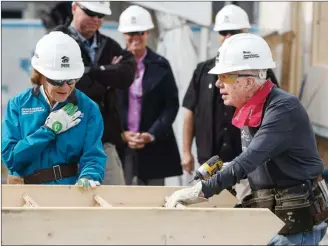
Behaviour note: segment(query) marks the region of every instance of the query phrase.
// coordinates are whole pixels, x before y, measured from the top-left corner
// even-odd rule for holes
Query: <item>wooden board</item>
[[[183,245],[266,245],[285,224],[268,209],[206,208],[196,208],[180,209],[131,207],[127,208],[85,208],[20,208],[3,208],[2,213],[2,244],[7,245]]]
[[[2,207],[22,207],[25,202],[22,196],[26,193],[31,198],[41,207],[90,207],[95,205],[94,195],[98,195],[108,203],[115,207],[160,207],[164,205],[164,197],[170,195],[176,190],[184,188],[180,186],[171,187],[167,186],[106,186],[104,185],[97,188],[86,191],[75,186],[63,185],[2,185]],[[220,207],[231,208],[236,204],[237,200],[233,195],[226,190],[210,198],[208,202],[190,205],[190,207]]]

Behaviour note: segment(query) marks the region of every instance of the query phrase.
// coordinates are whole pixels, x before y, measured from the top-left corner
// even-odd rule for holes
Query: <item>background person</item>
[[[166,177],[181,175],[182,171],[179,152],[172,126],[179,109],[178,92],[174,76],[169,63],[166,59],[153,51],[146,45],[150,30],[154,27],[150,13],[145,9],[139,6],[133,5],[124,10],[120,17],[118,30],[123,34],[127,50],[133,53],[137,61],[137,70],[134,81],[129,90],[130,91],[120,91],[118,95],[121,114],[125,132],[124,132],[127,148],[125,148],[124,168],[126,183],[130,186],[134,177],[138,178],[137,184],[142,185],[164,185]]]

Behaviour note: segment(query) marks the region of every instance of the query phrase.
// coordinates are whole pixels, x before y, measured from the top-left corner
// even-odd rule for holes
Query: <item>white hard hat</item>
[[[251,27],[248,16],[245,10],[233,4],[230,4],[225,6],[218,12],[216,16],[215,21],[214,31],[238,30]]]
[[[80,1],[76,1],[78,4],[94,12],[106,15],[111,15],[110,2],[108,1],[92,1],[88,2]]]
[[[32,67],[46,77],[53,80],[57,80],[76,79],[81,78],[84,72],[84,66],[79,45],[75,40],[68,35],[62,32],[58,31],[54,31],[44,36],[37,42],[35,50],[34,55],[31,60]]]
[[[269,46],[265,40],[261,37],[257,35],[248,33],[242,33],[231,36],[227,39],[218,50],[215,67],[210,70],[208,74],[222,74],[236,71],[247,70],[254,70],[274,68],[277,66],[273,60],[271,50]]]
[[[150,13],[145,9],[141,7],[136,5],[132,5],[123,11],[119,19],[119,24],[118,31],[125,33],[132,32],[147,31],[153,28],[155,28],[154,27]]]

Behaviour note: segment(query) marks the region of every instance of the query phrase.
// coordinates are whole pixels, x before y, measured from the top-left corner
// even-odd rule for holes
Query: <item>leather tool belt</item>
[[[299,185],[286,188],[272,189],[265,189],[254,191],[249,195],[245,197],[242,203],[242,207],[251,208],[268,208],[285,223],[285,225],[278,234],[287,235],[303,232],[312,231],[314,226],[328,219],[328,210],[326,206],[327,202],[326,197],[327,194],[321,186],[326,181],[320,179],[313,181],[307,181]]]
[[[72,177],[73,176],[77,176],[78,172],[78,165],[76,164],[59,164],[61,165],[56,165],[50,168],[44,169],[42,169],[30,175],[23,177],[24,180],[24,184],[39,184],[51,182],[60,180],[64,178]]]

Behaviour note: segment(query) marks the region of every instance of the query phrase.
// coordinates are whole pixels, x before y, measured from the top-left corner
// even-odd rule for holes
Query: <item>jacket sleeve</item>
[[[285,101],[277,105],[269,106],[268,108],[262,124],[252,140],[248,148],[231,162],[231,164],[207,181],[203,182],[203,191],[206,197],[209,197],[219,193],[223,190],[234,185],[246,176],[268,160],[277,156],[288,149],[293,144],[293,136],[295,127],[298,122],[302,120],[299,116],[299,107],[297,104],[286,106],[290,103]]]
[[[157,120],[156,120],[148,131],[151,134],[155,137],[155,140],[164,137],[169,128],[171,127],[175,119],[178,112],[179,106],[178,90],[176,84],[174,76],[171,68],[169,64],[167,64],[168,68],[168,71],[163,80],[163,84],[164,84],[162,93],[164,94],[165,100],[165,105],[161,114]]]
[[[97,81],[106,86],[109,86],[118,89],[126,89],[130,87],[134,80],[135,76],[137,63],[135,57],[130,51],[124,50],[120,47],[115,44],[114,48],[118,56],[122,55],[122,59],[116,64],[103,64],[102,66],[98,66],[90,69],[90,70],[87,74],[91,79]]]
[[[183,101],[182,106],[192,111],[194,113],[198,102],[199,92],[199,76],[201,68],[199,64],[196,69],[195,69],[191,80],[188,88],[185,94]]]
[[[90,109],[91,111],[88,120],[87,125],[87,129],[85,134],[83,151],[82,155],[80,159],[80,173],[79,178],[84,177],[102,183],[104,178],[104,173],[107,157],[104,151],[101,139],[103,134],[103,130],[104,126],[102,117],[100,113],[99,109],[96,105]]]
[[[2,123],[2,160],[5,165],[9,171],[19,173],[24,167],[32,162],[48,145],[51,141],[55,139],[55,133],[46,127],[42,126],[37,130],[33,133],[22,139],[19,118],[19,108],[13,99],[8,102],[6,110],[6,114]]]

